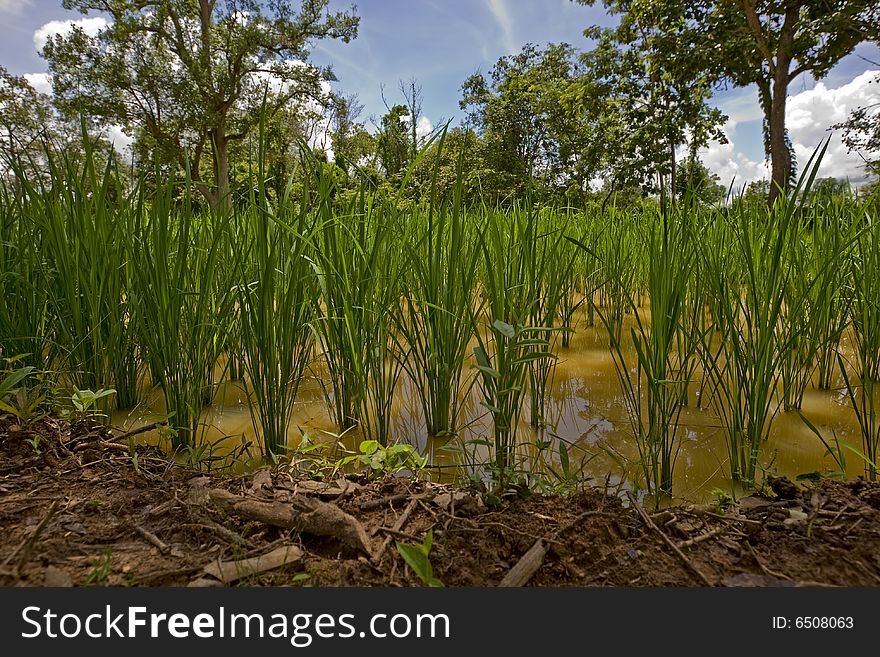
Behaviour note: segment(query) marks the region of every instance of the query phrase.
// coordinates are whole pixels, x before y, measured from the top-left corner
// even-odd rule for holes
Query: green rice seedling
[[[810,267],[811,275],[816,276],[821,272],[825,280],[817,288],[811,313],[817,325],[816,376],[818,389],[829,390],[834,386],[833,377],[837,369],[836,360],[841,340],[850,320],[851,288],[848,279],[850,269],[848,265],[859,224],[848,207],[835,204],[828,209],[828,214],[816,217],[811,228],[812,260]]]
[[[16,358],[22,365],[45,371],[55,359],[55,344],[53,339],[49,292],[53,275],[42,259],[42,234],[31,219],[32,213],[24,207],[28,202],[25,196],[3,181],[0,185],[0,295],[3,301],[0,305],[0,359]],[[24,171],[18,170],[15,175],[22,175]]]
[[[847,320],[846,301],[841,289],[845,251],[852,246],[851,230],[845,227],[849,222],[839,214],[815,214],[814,207],[812,214],[803,213],[791,232],[787,258],[792,272],[787,282],[780,326],[784,342],[789,345],[780,362],[783,406],[786,411],[800,408],[805,391],[812,381],[818,363],[823,361],[823,367],[827,368],[827,361],[835,353]],[[828,369],[820,372],[820,379],[828,379]],[[834,206],[827,206],[821,212],[833,212]]]
[[[560,343],[563,348],[570,348],[571,338],[575,331],[575,317],[577,310],[586,302],[585,288],[589,286],[586,280],[590,276],[584,269],[584,260],[591,256],[566,239],[560,243],[561,255],[560,262],[568,264],[564,267],[564,275],[559,277],[560,295],[558,309],[561,334]],[[579,235],[579,241],[585,242],[587,233],[584,229]],[[571,225],[576,219],[570,215],[566,219],[566,224]]]
[[[122,194],[123,183],[115,167],[115,156],[110,152],[102,172],[98,168],[98,155],[88,144],[81,165],[66,156],[58,158],[47,154],[48,178],[39,180],[37,190],[25,182],[25,188],[35,201],[27,204],[33,221],[42,234],[42,254],[53,274],[49,290],[57,336],[71,380],[77,387],[95,389],[110,384],[118,391],[117,404],[121,407],[134,405],[137,397],[138,362],[127,292],[127,263],[123,235],[127,228],[128,198]]]
[[[173,180],[158,186],[148,208],[143,194],[131,228],[127,246],[133,273],[130,288],[131,299],[138,309],[139,340],[154,377],[163,391],[174,432],[172,447],[182,449],[195,446],[198,431],[200,411],[208,395],[209,376],[225,345],[224,341],[233,324],[241,255],[237,249],[223,249],[223,242],[230,238],[230,216],[225,214],[196,215],[190,203],[190,184],[188,178],[183,184],[183,200],[179,207],[174,202],[178,184]],[[221,254],[226,254],[231,260],[221,261]]]
[[[319,181],[320,224],[314,260],[321,296],[316,305],[315,329],[329,373],[332,391],[325,393],[331,413],[342,433],[356,426],[361,422],[371,368],[370,360],[381,357],[375,352],[378,333],[375,329],[379,317],[386,309],[376,307],[377,287],[383,284],[383,274],[391,257],[390,227],[364,190],[350,203],[344,213],[334,213],[328,199],[327,183]],[[384,349],[380,348],[381,356],[385,356]]]
[[[297,393],[312,353],[314,336],[311,325],[317,286],[309,256],[315,226],[314,217],[307,203],[294,204],[290,198],[292,186],[288,184],[277,203],[270,202],[265,187],[261,156],[259,176],[243,221],[245,235],[236,247],[244,249],[244,244],[249,244],[249,257],[242,269],[243,278],[239,288],[240,342],[244,355],[243,366],[247,374],[247,386],[255,401],[250,407],[254,424],[261,426],[264,454],[278,454],[286,442],[287,430]],[[237,360],[233,350],[227,350],[229,362]]]
[[[812,293],[818,286],[808,263],[812,262],[811,245],[807,243],[799,222],[792,227],[786,256],[791,272],[783,291],[784,296],[779,326],[783,339],[789,346],[781,356],[779,364],[783,407],[786,411],[800,409],[805,391],[812,378],[818,346],[820,325],[813,313],[816,309],[812,303]]]
[[[437,206],[431,205],[423,222],[416,221],[415,237],[404,244],[405,267],[408,273],[406,290],[398,323],[400,332],[408,346],[409,356],[405,361],[407,374],[413,380],[425,415],[428,434],[435,437],[455,435],[461,395],[469,386],[463,379],[463,369],[469,342],[473,334],[474,294],[480,253],[475,237],[468,229],[467,218],[461,206],[459,184],[450,203]]]
[[[402,259],[397,249],[402,241],[388,233],[378,262],[383,262],[382,268],[374,271],[372,294],[369,300],[368,350],[366,354],[367,375],[365,395],[361,413],[363,434],[383,446],[391,444],[392,406],[396,391],[408,354],[396,332],[397,323],[395,319],[400,313]],[[380,221],[389,226],[396,225],[395,218],[397,211],[393,208],[387,208]]]
[[[554,212],[548,216],[544,213],[536,224],[538,231],[528,251],[529,269],[541,274],[541,278],[531,282],[534,288],[531,294],[535,300],[530,314],[529,325],[543,330],[538,335],[546,341],[544,349],[549,352],[557,329],[556,324],[567,288],[572,277],[574,262],[569,242],[565,238],[564,227]],[[545,412],[548,389],[557,361],[556,357],[534,359],[529,364],[530,394],[530,423],[535,428],[543,427],[546,422]]]
[[[862,433],[862,446],[866,459],[866,473],[871,480],[876,480],[878,456],[880,452],[880,372],[880,226],[874,217],[865,212],[865,227],[858,238],[851,262],[852,305],[851,310],[854,338],[854,369],[857,380],[850,381],[842,356],[838,356],[839,367]]]
[[[779,330],[783,318],[786,287],[793,272],[784,254],[793,230],[797,229],[796,214],[799,202],[810,189],[823,151],[812,158],[792,195],[782,199],[762,216],[744,207],[734,208],[729,222],[712,235],[716,239],[701,242],[703,262],[707,283],[717,303],[715,319],[721,330],[716,344],[714,331],[705,333],[701,347],[703,367],[713,385],[713,402],[726,432],[732,480],[754,484],[760,445],[767,437],[777,410],[774,395],[779,381],[781,360],[791,347],[794,336]],[[739,263],[740,276],[732,276],[726,253],[729,249]],[[792,307],[787,312],[800,313],[802,308]],[[720,214],[715,222],[724,221]]]
[[[680,447],[678,432],[681,412],[688,385],[693,374],[701,337],[698,305],[690,302],[689,287],[693,265],[697,257],[695,239],[684,214],[670,214],[665,217],[660,216],[649,226],[644,247],[648,257],[647,293],[650,303],[650,316],[644,321],[633,299],[629,299],[636,324],[630,331],[631,343],[635,349],[635,358],[628,356],[629,350],[620,337],[612,310],[600,308],[598,312],[608,332],[617,373],[624,395],[626,409],[639,452],[639,461],[647,490],[654,495],[655,503],[658,507],[663,496],[672,496],[673,474]]]
[[[516,431],[523,401],[528,388],[530,362],[555,357],[547,349],[547,327],[531,327],[527,325],[538,299],[535,284],[545,273],[534,268],[540,263],[531,257],[538,234],[536,213],[515,205],[510,212],[488,211],[482,224],[479,242],[484,264],[483,287],[486,299],[485,316],[473,314],[474,330],[478,344],[474,349],[475,367],[479,372],[482,401],[493,418],[495,478],[498,489],[504,490],[512,477],[516,445]],[[480,326],[484,319],[487,327]]]
[[[636,287],[637,271],[635,240],[638,234],[638,228],[634,218],[618,211],[612,206],[607,216],[601,233],[597,242],[598,249],[597,253],[601,266],[601,285],[599,289],[599,304],[603,309],[604,314],[617,339],[620,339],[625,314],[630,311]]]

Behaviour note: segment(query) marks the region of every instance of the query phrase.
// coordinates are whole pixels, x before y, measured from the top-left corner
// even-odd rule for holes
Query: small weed
[[[99,586],[106,585],[110,572],[111,566],[112,548],[108,547],[100,558],[95,559],[90,562],[92,569],[88,575],[84,583],[87,586]]]
[[[722,514],[735,505],[735,498],[727,492],[719,488],[714,488],[711,492],[714,498],[714,506],[719,514]]]
[[[433,539],[432,530],[428,530],[421,544],[412,544],[395,541],[398,552],[407,564],[425,585],[432,587],[444,587],[443,583],[433,575],[433,571],[429,556]]]

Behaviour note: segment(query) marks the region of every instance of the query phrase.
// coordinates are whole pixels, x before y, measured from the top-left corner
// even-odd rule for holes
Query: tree
[[[4,67],[0,65],[0,154],[10,161],[16,161],[22,156],[33,154],[43,147],[44,143],[51,141],[55,134],[54,126],[55,122],[53,111],[48,98],[36,91],[24,77],[14,76]]]
[[[786,99],[790,85],[800,75],[810,73],[816,80],[824,77],[841,58],[852,52],[858,44],[877,35],[877,17],[880,7],[875,0],[695,0],[654,3],[649,0],[602,0],[612,13],[627,15],[655,11],[659,20],[655,23],[663,33],[670,24],[681,37],[681,48],[674,62],[688,66],[696,62],[710,74],[716,84],[731,83],[736,86],[757,85],[764,118],[765,151],[771,162],[771,181],[767,201],[772,205],[795,176],[795,163],[785,124]],[[585,4],[592,4],[592,0],[577,0]]]
[[[366,129],[363,123],[357,120],[364,108],[355,94],[350,95],[337,97],[334,101],[333,111],[331,119],[331,133],[333,149],[336,163],[348,173],[353,166],[363,166],[376,156],[376,140]]]
[[[598,97],[580,80],[581,70],[571,45],[551,43],[542,50],[528,43],[519,54],[499,58],[488,79],[481,73],[472,74],[463,84],[460,107],[467,112],[465,127],[474,129],[485,142],[485,163],[496,170],[497,192],[517,197],[530,188],[553,192],[574,186],[584,191],[599,167],[597,156],[603,138],[596,131],[594,106]]]
[[[76,27],[68,36],[58,35],[49,40],[42,54],[48,61],[58,108],[65,112],[123,125],[129,131],[149,136],[162,158],[189,167],[195,186],[215,208],[230,208],[229,167],[230,144],[246,137],[260,120],[264,98],[270,117],[295,100],[310,98],[325,102],[320,81],[333,79],[331,70],[322,70],[307,64],[311,43],[324,38],[342,39],[346,43],[357,36],[358,19],[353,12],[326,12],[328,0],[302,0],[299,11],[294,9],[292,0],[237,0],[219,4],[216,0],[64,0],[64,8],[88,12],[104,12],[112,21],[93,38]],[[210,179],[204,179],[200,163],[207,149],[211,154]]]
[[[679,163],[677,167],[677,174],[678,186],[677,193],[680,200],[688,197],[693,201],[705,205],[715,205],[722,201],[725,195],[726,189],[720,182],[719,176],[710,170],[696,157],[691,155]]]
[[[679,0],[657,3],[640,0],[605,2],[613,12],[622,14],[620,22],[614,29],[590,28],[584,32],[598,41],[597,46],[583,57],[590,73],[586,78],[600,88],[604,104],[602,113],[613,138],[606,141],[610,173],[614,182],[622,186],[635,184],[660,192],[661,207],[665,207],[667,197],[674,199],[679,195],[676,182],[676,149],[687,142],[692,159],[699,148],[714,140],[724,143],[726,138],[720,127],[727,118],[710,104],[712,82],[700,57],[691,57],[689,50],[691,33],[688,21],[689,3]]]
[[[387,113],[382,117],[380,132],[377,141],[377,151],[387,178],[395,177],[406,169],[410,161],[411,151],[406,120],[409,111],[406,106],[398,104],[390,107]]]

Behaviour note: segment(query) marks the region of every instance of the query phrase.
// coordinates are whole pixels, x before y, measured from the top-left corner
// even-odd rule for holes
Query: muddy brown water
[[[560,438],[568,442],[572,467],[600,487],[629,488],[638,469],[638,452],[604,326],[594,326],[579,325],[568,348],[557,348],[558,360],[549,390],[546,416],[550,427],[538,431],[529,425],[528,402],[523,408],[517,433],[520,468],[545,473],[548,461],[559,471],[557,445]],[[476,384],[463,398],[459,437],[437,440],[426,435],[424,419],[412,382],[403,375],[397,389],[393,411],[393,439],[413,444],[428,460],[427,472],[433,480],[449,482],[486,474],[479,464],[488,461],[489,451],[471,441],[491,436],[491,418],[482,403]],[[674,474],[675,502],[706,502],[713,499],[715,489],[739,493],[728,477],[728,454],[723,428],[710,403],[698,404],[699,382],[692,386],[689,405],[683,409],[678,435],[681,445]],[[252,442],[251,456],[237,459],[232,467],[241,470],[259,466],[260,431],[253,426],[244,382],[232,381],[219,385],[214,404],[203,411],[201,442],[217,443],[213,454],[223,457],[240,449],[243,442]],[[796,478],[797,474],[835,470],[837,465],[797,413],[777,411],[769,438],[762,446],[758,463],[759,471]],[[288,432],[288,446],[295,449],[305,432],[313,439],[340,443],[350,450],[356,450],[364,435],[357,428],[340,437],[325,402],[319,364],[301,386]],[[801,411],[832,445],[834,438],[860,449],[860,430],[841,380],[832,391],[807,390]],[[112,424],[129,429],[157,420],[165,411],[161,392],[154,389],[136,409],[113,413]],[[864,473],[864,462],[857,455],[847,451],[847,473],[852,476]],[[168,442],[153,430],[137,438],[156,445]],[[542,440],[554,445],[542,451],[535,446]],[[632,319],[625,319],[624,336]],[[626,355],[634,363],[634,352]],[[474,375],[467,365],[464,373]]]

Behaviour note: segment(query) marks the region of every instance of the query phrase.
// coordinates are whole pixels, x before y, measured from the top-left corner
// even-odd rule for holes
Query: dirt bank
[[[322,483],[299,481],[281,469],[234,477],[195,471],[174,464],[158,449],[138,445],[135,456],[104,429],[49,419],[24,429],[10,415],[0,417],[0,585],[246,585],[407,586],[422,584],[398,552],[395,542],[417,544],[432,529],[430,560],[434,576],[448,586],[494,586],[505,580],[543,586],[583,585],[648,586],[779,586],[802,585],[873,586],[880,584],[880,485],[859,479],[847,482],[824,480],[807,488],[776,479],[773,497],[750,496],[722,515],[710,508],[676,507],[651,515],[593,490],[566,497],[513,499],[490,509],[477,494],[428,483],[390,477],[375,481],[351,479]]]

